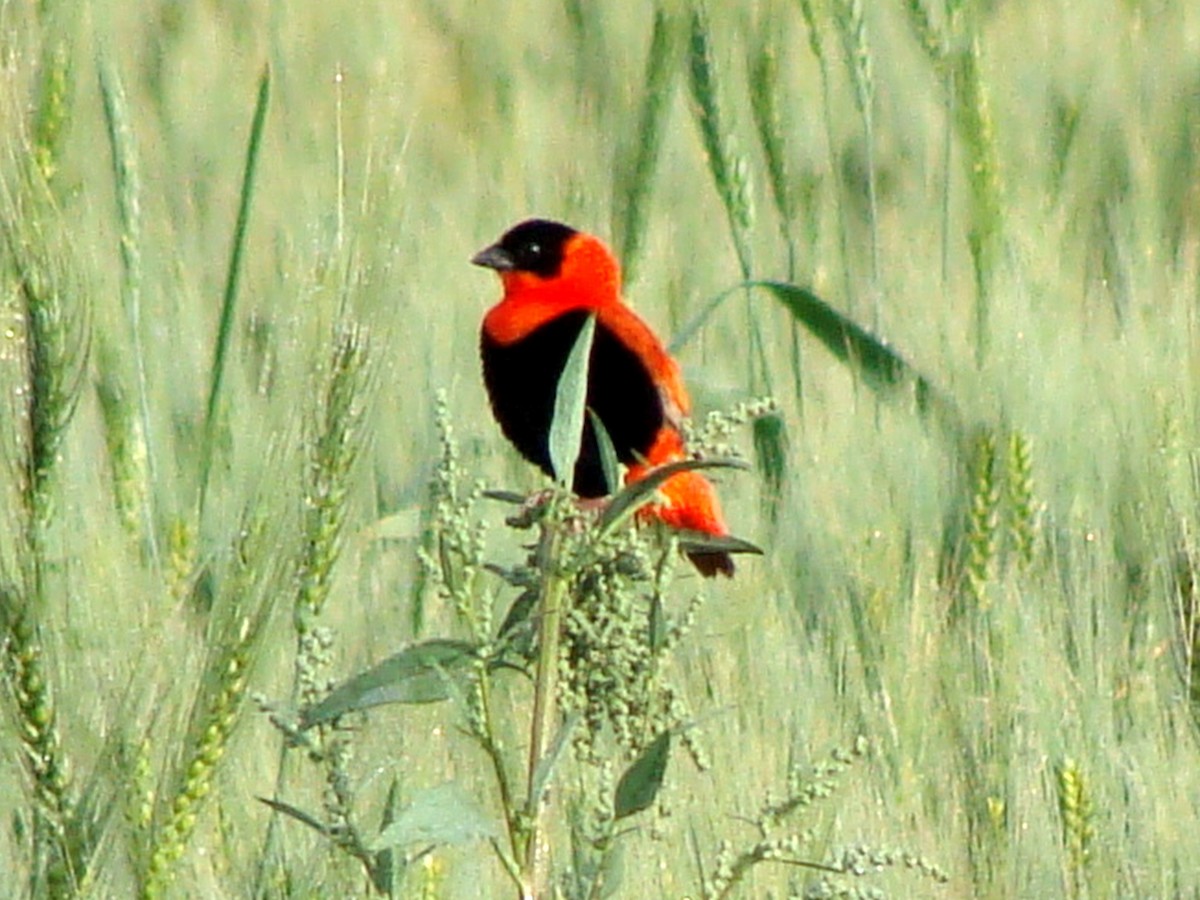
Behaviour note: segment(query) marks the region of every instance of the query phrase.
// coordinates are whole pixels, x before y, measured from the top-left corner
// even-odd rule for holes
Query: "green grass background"
[[[945,82],[916,43],[901,3],[868,4],[879,269],[873,277],[863,129],[829,12],[817,3],[831,82],[827,108],[799,4],[758,2],[709,9],[725,126],[749,169],[756,217],[747,237],[756,278],[794,279],[866,325],[878,300],[880,335],[955,399],[969,420],[1002,423],[1030,438],[1039,527],[1031,567],[1000,558],[969,628],[954,623],[939,567],[946,510],[966,501],[950,447],[905,404],[883,403],[803,333],[796,362],[789,314],[766,294],[732,295],[679,355],[701,413],[764,391],[747,335],[748,303],[765,335],[765,361],[790,437],[778,522],[770,522],[757,475],[722,475],[719,485],[733,530],[766,548],[730,582],[715,583],[678,667],[714,764],[702,774],[679,757],[668,774],[663,840],[638,842],[625,861],[626,896],[699,896],[693,837],[707,866],[720,839],[752,840],[744,821],[796,760],[814,760],[864,734],[873,750],[811,823],[826,845],[896,845],[936,860],[952,877],[947,886],[887,873],[878,883],[896,896],[1183,897],[1200,893],[1200,785],[1191,658],[1200,648],[1185,600],[1195,561],[1200,379],[1200,6],[1188,2],[1083,2],[966,4],[964,33],[978,37],[998,160],[1005,233],[990,298],[990,347],[976,364],[969,186],[961,138],[947,123]],[[653,8],[641,5],[524,2],[35,4],[0,2],[5,194],[21,194],[49,46],[65,53],[68,89],[45,242],[73,273],[71,304],[89,310],[93,352],[55,470],[42,639],[64,747],[77,780],[111,783],[110,803],[128,804],[129,766],[108,753],[149,736],[152,771],[165,773],[178,748],[206,655],[204,614],[171,590],[120,524],[95,382],[108,374],[133,387],[133,344],[121,302],[120,219],[97,71],[107,64],[124,82],[142,189],[142,318],[156,527],[167,569],[175,532],[184,573],[229,564],[244,507],[290,522],[298,515],[301,433],[332,324],[348,311],[370,331],[377,379],[365,451],[353,473],[346,537],[323,620],[336,629],[335,672],[351,674],[412,640],[419,511],[437,454],[433,398],[445,391],[469,475],[495,486],[533,488],[538,480],[503,442],[488,413],[476,362],[477,325],[499,286],[467,258],[527,215],[555,217],[609,238],[620,225],[614,204],[634,149]],[[742,274],[696,128],[682,62],[671,97],[630,302],[664,335],[675,331]],[[265,716],[245,706],[172,887],[173,896],[248,896],[262,842],[279,743]],[[377,809],[393,773],[407,792],[453,777],[481,785],[479,756],[457,736],[450,708],[391,708],[369,717],[355,763],[366,810]],[[268,62],[272,81],[206,511],[195,515],[206,395],[258,74]],[[745,68],[767,40],[778,54],[783,138],[792,181],[800,197],[792,273],[752,120]],[[28,877],[29,778],[9,715],[0,773],[0,894],[23,897]],[[366,892],[360,875],[298,824],[285,825],[292,896]],[[482,846],[439,853],[433,896],[505,896],[504,875]],[[1066,848],[1055,772],[1067,758],[1077,761],[1093,808],[1082,882]],[[135,884],[127,817],[110,819],[85,895],[128,897]],[[254,664],[250,689],[283,699],[290,688],[292,638],[285,613],[273,618]],[[10,399],[21,382],[18,293],[4,285],[0,376]],[[765,865],[743,895],[784,897],[804,884],[804,872]],[[493,555],[514,562],[521,550],[491,509]],[[5,539],[5,579],[20,568],[18,541]],[[444,627],[445,610],[429,609],[425,634]]]

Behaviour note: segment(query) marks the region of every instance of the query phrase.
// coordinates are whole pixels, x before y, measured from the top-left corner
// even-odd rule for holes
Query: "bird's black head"
[[[564,257],[565,247],[570,238],[576,234],[576,230],[562,223],[541,219],[531,219],[518,224],[504,234],[498,242],[482,250],[471,259],[472,263],[502,271],[528,272],[544,278],[553,277],[559,273]]]

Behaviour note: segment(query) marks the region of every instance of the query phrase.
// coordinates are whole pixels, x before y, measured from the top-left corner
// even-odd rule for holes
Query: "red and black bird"
[[[505,294],[484,318],[481,335],[483,375],[493,412],[505,435],[524,457],[553,477],[549,441],[558,383],[570,352],[588,316],[595,316],[595,329],[589,364],[586,403],[610,437],[618,459],[626,468],[625,483],[636,482],[655,467],[686,458],[679,422],[691,409],[679,367],[650,328],[622,301],[619,264],[601,240],[556,221],[533,219],[518,224],[470,260],[497,271]],[[642,510],[643,519],[657,519],[675,528],[716,536],[728,536],[712,484],[696,471],[674,474],[659,487],[657,500]],[[601,498],[612,492],[605,475],[599,444],[590,420],[585,420],[581,448],[571,482],[572,490],[582,498]],[[733,575],[735,565],[728,551],[704,549],[688,550],[689,559],[704,576]]]

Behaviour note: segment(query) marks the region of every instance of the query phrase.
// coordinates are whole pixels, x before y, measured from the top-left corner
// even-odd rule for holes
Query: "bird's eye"
[[[567,226],[546,220],[529,220],[518,225],[502,236],[500,244],[510,259],[513,270],[538,276],[544,279],[552,277],[558,273],[563,261],[567,242],[575,232]]]

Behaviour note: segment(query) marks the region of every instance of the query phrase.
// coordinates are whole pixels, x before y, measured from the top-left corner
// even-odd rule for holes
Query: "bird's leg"
[[[549,488],[537,491],[525,498],[517,512],[505,520],[508,526],[520,529],[527,529],[533,527],[540,519],[544,513],[546,505],[554,494],[554,490]]]
[[[527,497],[515,514],[506,519],[506,523],[514,528],[527,529],[536,524],[543,514],[546,505],[555,493],[555,489],[550,488],[537,491]],[[581,529],[585,523],[598,517],[607,507],[612,498],[607,497],[584,498],[578,497],[574,498],[575,506],[580,515],[574,519],[576,529]]]

